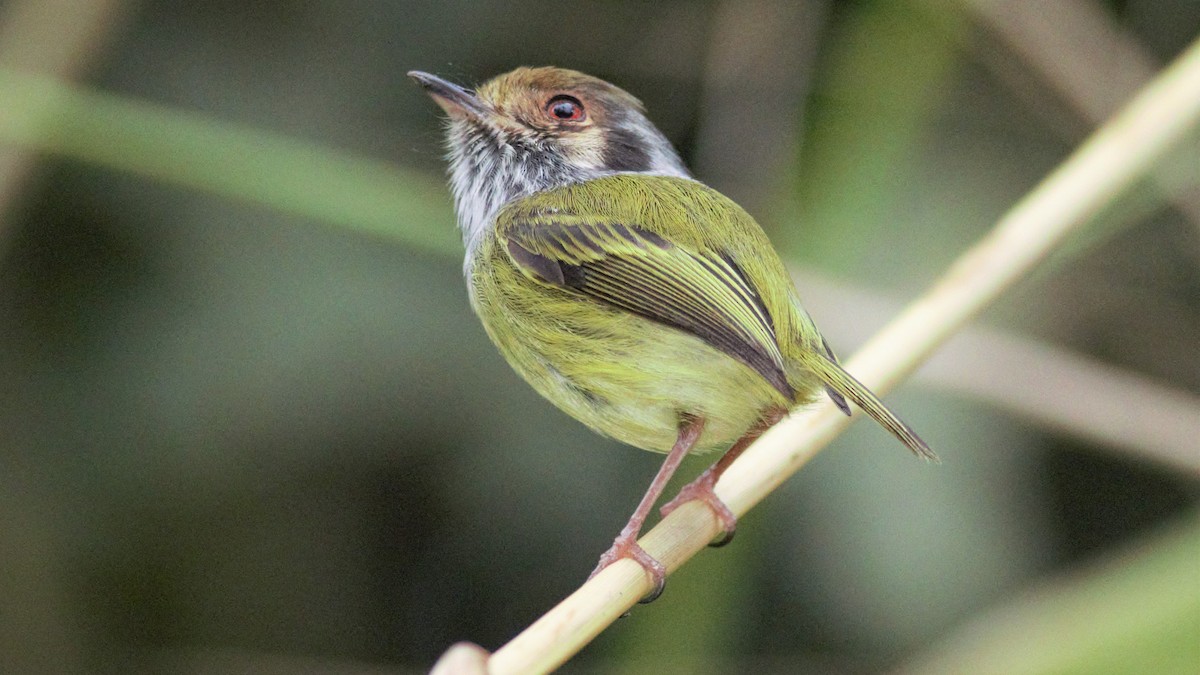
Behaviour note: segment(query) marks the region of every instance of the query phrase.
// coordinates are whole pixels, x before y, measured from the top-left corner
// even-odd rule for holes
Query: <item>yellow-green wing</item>
[[[759,295],[732,259],[717,253],[701,253],[676,244],[651,231],[633,225],[614,222],[572,222],[514,222],[501,233],[502,244],[517,267],[535,280],[577,293],[586,298],[685,331],[754,369],[789,400],[794,399],[794,391],[788,382],[771,315],[764,306]]]

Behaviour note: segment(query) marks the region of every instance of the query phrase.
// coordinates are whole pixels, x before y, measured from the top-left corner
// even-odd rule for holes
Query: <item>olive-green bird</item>
[[[631,520],[602,558],[594,574],[621,557],[637,559],[652,577],[655,597],[662,589],[666,570],[635,541],[648,515],[682,458],[691,451],[726,450],[725,455],[663,509],[696,498],[710,504],[729,538],[737,520],[712,491],[719,476],[748,443],[793,408],[813,401],[823,389],[847,415],[852,400],[922,458],[935,459],[927,445],[868,390],[843,369],[802,305],[780,259],[755,220],[731,200],[693,179],[664,135],[646,118],[640,101],[618,87],[576,71],[545,67],[518,69],[493,79],[473,91],[419,71],[409,73],[449,115],[448,146],[457,216],[466,245],[465,272],[472,304],[492,340],[514,369],[547,399],[597,432],[645,449],[669,454]]]

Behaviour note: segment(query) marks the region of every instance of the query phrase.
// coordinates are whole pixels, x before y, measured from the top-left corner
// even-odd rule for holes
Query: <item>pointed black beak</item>
[[[487,113],[487,109],[472,90],[460,86],[433,75],[420,71],[413,70],[406,74],[423,88],[446,113],[453,116],[467,115],[477,117],[484,117]]]

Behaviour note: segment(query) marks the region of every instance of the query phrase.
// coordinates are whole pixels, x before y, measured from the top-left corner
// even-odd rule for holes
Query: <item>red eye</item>
[[[582,103],[577,99],[571,96],[565,95],[557,95],[549,100],[545,107],[547,114],[552,118],[559,121],[572,121],[577,122],[585,119],[585,112]]]

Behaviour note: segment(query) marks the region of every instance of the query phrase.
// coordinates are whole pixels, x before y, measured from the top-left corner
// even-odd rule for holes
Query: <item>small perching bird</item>
[[[638,546],[636,536],[685,454],[722,449],[726,454],[663,508],[664,514],[682,502],[699,498],[710,505],[729,539],[737,520],[713,492],[721,473],[754,438],[797,406],[811,403],[823,390],[848,416],[850,399],[922,458],[937,459],[927,445],[871,392],[843,369],[802,305],[780,259],[757,223],[734,202],[692,178],[669,142],[645,116],[640,101],[612,84],[569,69],[517,68],[472,91],[423,72],[409,72],[449,116],[447,136],[457,217],[466,245],[465,271],[471,302],[491,339],[515,370],[543,396],[597,432],[643,449],[667,453],[666,460],[631,518],[592,574],[624,556],[638,561],[652,577],[655,598],[662,588],[666,569]]]

